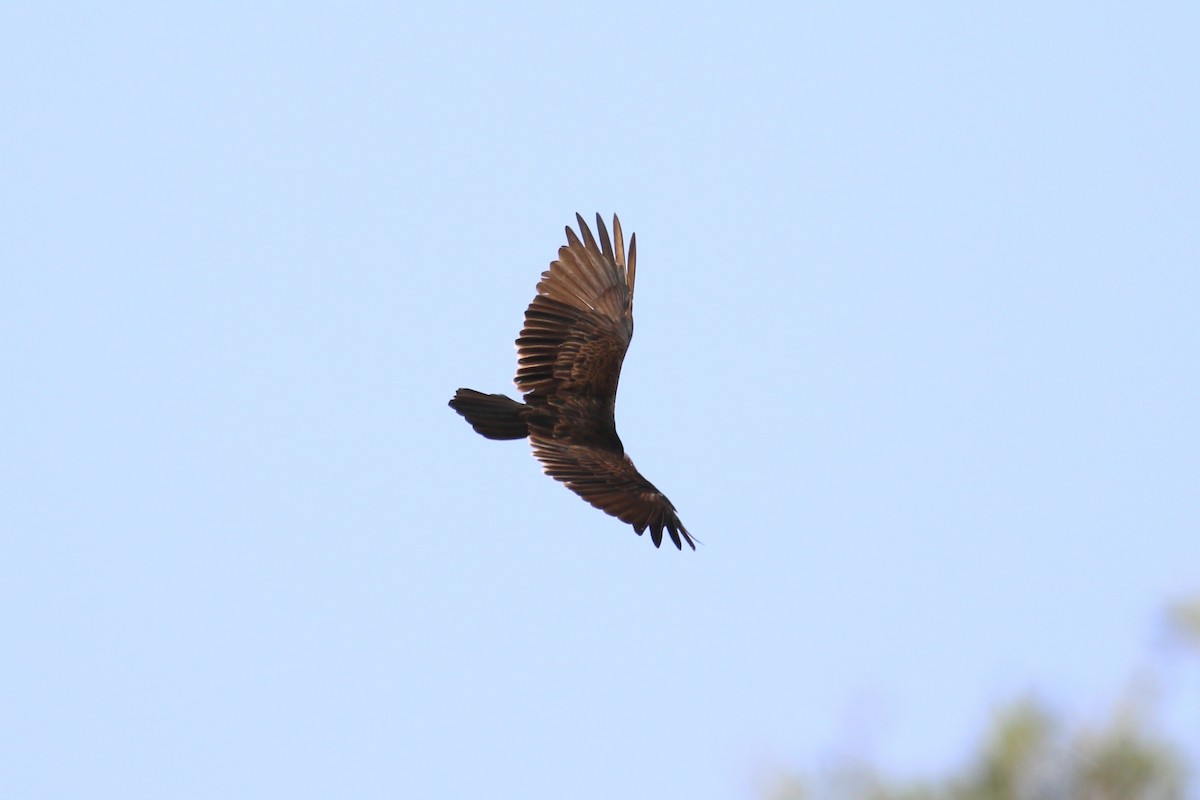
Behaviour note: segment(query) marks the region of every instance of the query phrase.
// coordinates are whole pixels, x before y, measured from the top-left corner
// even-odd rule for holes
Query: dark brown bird
[[[530,438],[534,454],[546,472],[594,506],[632,525],[639,535],[649,528],[655,547],[661,546],[664,529],[679,550],[684,540],[694,550],[695,544],[667,497],[639,473],[626,453],[615,428],[615,400],[622,364],[633,333],[632,307],[636,264],[636,236],[631,237],[627,259],[619,219],[613,215],[614,245],[600,216],[596,215],[599,243],[578,213],[576,217],[582,240],[567,226],[567,242],[537,285],[537,295],[526,310],[524,326],[517,341],[518,367],[515,383],[525,399],[523,403],[499,394],[487,394],[460,388],[449,404],[481,435],[495,440]]]

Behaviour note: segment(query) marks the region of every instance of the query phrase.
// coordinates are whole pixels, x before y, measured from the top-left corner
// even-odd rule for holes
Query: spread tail
[[[488,439],[509,440],[525,438],[528,434],[528,427],[524,417],[525,405],[502,394],[485,394],[470,389],[460,388],[449,402],[449,406],[466,419],[475,431]]]

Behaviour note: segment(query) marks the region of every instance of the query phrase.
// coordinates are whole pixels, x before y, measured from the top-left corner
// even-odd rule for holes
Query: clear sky
[[[809,770],[856,753],[906,775],[955,765],[999,703],[1035,690],[1074,720],[1102,714],[1139,669],[1163,674],[1161,724],[1200,757],[1200,679],[1157,649],[1162,605],[1200,590],[1200,18],[1195,3],[747,3],[7,4],[0,13],[0,522],[0,795],[15,798],[748,798],[770,764]],[[524,443],[480,439],[445,404],[458,386],[511,393],[521,315],[575,212],[617,214],[639,242],[637,329],[621,381],[617,423],[632,456],[703,543],[697,553],[660,550],[543,476]]]

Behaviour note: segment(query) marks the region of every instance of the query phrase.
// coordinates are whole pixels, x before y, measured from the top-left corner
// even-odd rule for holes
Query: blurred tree
[[[942,780],[907,783],[889,780],[867,765],[847,766],[814,780],[783,774],[764,796],[770,800],[1184,800],[1185,782],[1181,757],[1174,747],[1148,732],[1139,709],[1124,705],[1107,724],[1095,730],[1085,728],[1068,734],[1041,703],[1027,699],[1001,711],[973,763],[960,773]]]
[[[1070,732],[1041,702],[1025,699],[999,712],[978,753],[964,770],[940,780],[908,782],[889,780],[868,764],[849,764],[814,779],[790,774],[778,774],[762,795],[768,800],[1184,800],[1187,782],[1180,749],[1151,731],[1146,723],[1148,697],[1136,694],[1119,701],[1109,719],[1098,727],[1082,726]],[[1166,615],[1172,632],[1200,652],[1200,598],[1171,607]]]
[[[1182,641],[1200,651],[1200,597],[1175,603],[1168,609],[1168,626],[1172,633]]]

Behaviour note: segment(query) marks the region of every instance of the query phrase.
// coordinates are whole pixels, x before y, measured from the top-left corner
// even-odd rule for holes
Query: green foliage
[[[1167,614],[1169,629],[1182,641],[1200,651],[1200,597],[1189,601],[1179,602],[1170,607]]]
[[[763,795],[766,800],[1183,800],[1187,789],[1182,753],[1174,745],[1153,733],[1146,724],[1146,703],[1136,698],[1119,701],[1109,719],[1098,726],[1081,726],[1072,730],[1043,704],[1031,699],[1017,702],[998,712],[975,757],[962,769],[941,779],[909,782],[888,779],[867,764],[852,764],[814,778],[782,774]],[[1171,607],[1166,617],[1173,633],[1200,652],[1200,599]]]
[[[906,783],[887,780],[864,764],[843,769],[814,781],[784,775],[766,796],[770,800],[1183,800],[1185,793],[1181,757],[1170,744],[1151,735],[1133,711],[1122,711],[1100,729],[1068,732],[1042,704],[1027,699],[1001,711],[974,761],[960,773],[941,780]]]

